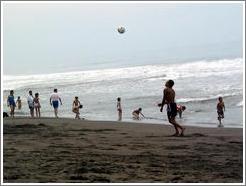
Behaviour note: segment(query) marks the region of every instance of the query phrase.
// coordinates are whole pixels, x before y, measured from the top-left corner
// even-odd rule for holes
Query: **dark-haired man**
[[[168,80],[165,85],[165,88],[163,92],[163,97],[160,110],[162,113],[163,109],[163,107],[166,103],[167,105],[167,114],[169,122],[174,126],[176,132],[175,133],[173,136],[183,136],[185,128],[181,126],[176,122],[175,118],[177,114],[177,106],[175,102],[175,92],[172,88],[174,84],[174,81],[172,80]],[[180,133],[179,131],[178,129],[180,129]]]
[[[53,90],[55,91],[51,94],[50,99],[50,103],[51,107],[53,105],[55,117],[58,118],[58,114],[59,100],[61,105],[62,105],[62,102],[60,97],[58,93],[58,90],[56,89]]]

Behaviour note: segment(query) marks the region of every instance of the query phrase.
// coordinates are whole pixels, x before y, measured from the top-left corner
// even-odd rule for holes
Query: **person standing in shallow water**
[[[163,92],[163,97],[162,102],[160,106],[161,106],[160,111],[161,112],[163,111],[163,107],[166,103],[167,105],[167,114],[169,122],[170,123],[174,126],[175,130],[175,134],[172,135],[175,136],[184,136],[184,132],[185,128],[180,125],[176,122],[175,118],[177,114],[177,106],[175,102],[175,92],[172,87],[173,87],[174,83],[174,81],[172,80],[168,80],[165,85],[165,88]],[[180,128],[180,132],[179,130]]]
[[[223,100],[223,99],[224,98],[220,97],[218,99],[217,107],[217,111],[219,123],[218,127],[223,127],[221,119],[222,120],[224,117],[225,106]]]
[[[39,117],[40,119],[41,113],[40,115],[40,110],[41,106],[39,98],[39,93],[35,93],[35,96],[33,100],[34,104],[35,111],[36,113],[36,117]]]
[[[30,89],[29,94],[27,98],[27,101],[30,112],[31,118],[35,117],[34,116],[34,104],[33,100],[34,98],[32,94],[32,92]]]
[[[53,105],[55,117],[58,118],[58,114],[59,100],[61,105],[62,105],[62,102],[60,96],[59,98],[58,90],[56,89],[53,90],[55,91],[51,94],[50,99],[50,103],[51,107]]]
[[[14,98],[14,91],[12,90],[10,90],[10,95],[8,97],[7,102],[7,106],[10,107],[10,116],[13,117],[14,117],[14,115],[16,104]]]
[[[119,96],[117,99],[117,105],[118,117],[118,121],[121,121],[122,119],[122,110],[121,103],[121,99]]]
[[[22,102],[20,98],[20,97],[19,95],[16,101],[16,103],[18,110],[21,110],[22,106]]]

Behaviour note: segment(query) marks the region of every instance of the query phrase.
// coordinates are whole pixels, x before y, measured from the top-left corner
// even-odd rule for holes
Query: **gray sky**
[[[73,4],[45,3],[18,3],[12,4],[5,3],[3,6],[3,34],[4,74],[9,75],[31,73],[47,73],[80,69],[101,68],[109,66],[122,66],[134,63],[147,63],[151,62],[156,63],[167,60],[218,57],[242,57],[242,32],[243,4],[203,4],[169,4],[165,3],[151,4],[143,4],[137,3],[133,4],[93,3],[79,3]],[[117,27],[123,25],[126,29],[126,33],[120,35],[116,32]]]

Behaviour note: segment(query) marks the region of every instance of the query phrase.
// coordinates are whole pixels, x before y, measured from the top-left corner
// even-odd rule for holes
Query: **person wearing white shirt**
[[[30,89],[29,94],[27,98],[27,102],[30,110],[30,114],[33,119],[34,116],[34,104],[33,100],[34,98],[32,94],[32,92]]]
[[[58,89],[54,89],[54,92],[51,94],[50,99],[50,103],[51,107],[53,105],[55,116],[57,118],[58,118],[58,114],[59,100],[61,105],[62,105],[62,102],[57,90]]]

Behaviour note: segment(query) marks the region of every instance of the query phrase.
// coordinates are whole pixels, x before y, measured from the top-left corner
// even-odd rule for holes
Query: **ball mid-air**
[[[118,29],[117,29],[120,34],[122,34],[126,31],[124,27],[118,27]]]

